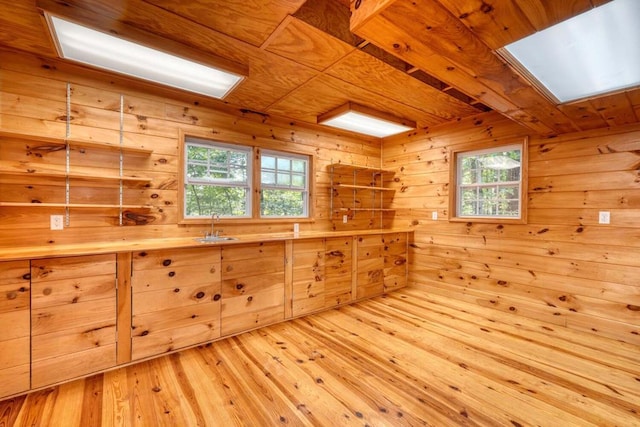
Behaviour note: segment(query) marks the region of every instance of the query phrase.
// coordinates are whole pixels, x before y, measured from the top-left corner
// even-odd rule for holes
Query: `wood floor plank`
[[[630,344],[563,328],[557,325],[500,312],[411,286],[377,298],[268,327],[15,398],[0,401],[0,426],[321,426],[581,426],[640,426],[640,348]]]

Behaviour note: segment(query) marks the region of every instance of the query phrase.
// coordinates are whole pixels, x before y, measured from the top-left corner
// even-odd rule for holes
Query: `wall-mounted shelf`
[[[395,210],[387,207],[390,200],[385,200],[384,194],[393,194],[395,189],[384,186],[393,179],[395,172],[376,168],[358,166],[339,163],[333,163],[329,165],[331,181],[331,193],[330,202],[331,218],[338,212],[370,212],[373,217],[376,213],[380,213],[380,226],[382,227],[383,219],[382,214],[385,212],[394,212]],[[343,189],[350,190],[352,198],[348,199],[343,197],[340,199],[343,203],[348,200],[350,206],[335,206],[336,198],[334,194],[337,189]],[[369,192],[371,197],[367,207],[357,206],[359,202],[357,198],[358,193]],[[348,178],[350,183],[337,182],[336,177]]]
[[[15,207],[26,208],[37,207],[64,208],[66,226],[70,221],[69,209],[119,209],[119,222],[122,226],[123,209],[152,209],[152,205],[127,205],[123,203],[124,189],[150,183],[152,178],[124,174],[124,156],[149,156],[153,153],[152,149],[128,146],[124,142],[124,96],[120,96],[119,140],[117,143],[73,138],[71,134],[71,85],[67,82],[66,101],[66,131],[64,137],[56,137],[36,135],[0,130],[0,138],[5,139],[13,151],[26,149],[25,161],[9,161],[8,158],[0,162],[0,176],[11,177],[11,181],[31,186],[35,180],[42,185],[64,187],[64,200],[50,202],[46,199],[43,203],[23,201],[0,200],[0,207]],[[96,197],[96,203],[72,203],[71,188],[97,186],[110,188],[117,187],[118,204],[102,203]],[[99,151],[113,154],[111,158],[117,157],[117,165],[115,159],[110,165],[103,165],[103,155]],[[24,193],[14,190],[10,198],[19,199],[24,197]],[[62,164],[59,153],[63,153],[64,159]],[[53,182],[43,184],[45,179]],[[77,160],[76,156],[80,156],[81,160]],[[90,202],[91,198],[84,200]]]
[[[360,211],[363,212],[395,212],[395,209],[375,208],[340,208],[337,210],[345,212],[351,211],[356,212]]]
[[[121,208],[132,209],[150,209],[154,206],[146,205],[131,205],[109,204],[82,204],[72,203],[68,204],[64,203],[43,203],[35,202],[31,203],[29,202],[0,202],[0,207],[38,207],[61,208],[69,208],[92,209],[117,209]]]
[[[27,176],[44,178],[63,179],[61,180],[67,179],[90,181],[112,181],[117,182],[121,180],[134,183],[147,183],[151,181],[151,178],[144,177],[109,175],[101,175],[99,176],[86,173],[66,173],[62,171],[39,171],[35,169],[22,171],[12,170],[6,170],[0,169],[0,175],[15,176]]]
[[[359,189],[371,191],[387,191],[394,192],[395,190],[396,189],[389,188],[377,187],[360,185],[338,184],[336,184],[335,187],[338,187],[352,189]]]
[[[41,149],[45,149],[52,151],[64,150],[67,143],[73,148],[80,149],[94,149],[117,153],[121,151],[125,154],[132,155],[149,156],[154,150],[137,147],[121,146],[115,143],[78,139],[59,137],[61,138],[40,136],[36,136],[0,130],[0,137],[18,139],[30,142],[35,142],[45,144]],[[37,151],[39,147],[32,147],[32,149]]]

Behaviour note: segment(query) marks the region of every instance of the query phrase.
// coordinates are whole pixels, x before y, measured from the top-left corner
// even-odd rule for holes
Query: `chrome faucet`
[[[220,220],[220,218],[219,214],[215,213],[213,213],[211,217],[211,231],[205,233],[205,238],[210,237],[218,237],[219,233],[219,230],[215,230],[215,233],[214,230],[214,222]]]

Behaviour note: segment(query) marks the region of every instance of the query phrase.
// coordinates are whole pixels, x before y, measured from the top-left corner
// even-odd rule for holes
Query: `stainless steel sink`
[[[226,241],[230,241],[237,240],[237,238],[228,236],[208,236],[206,237],[197,238],[195,239],[197,242],[204,243],[214,243]]]

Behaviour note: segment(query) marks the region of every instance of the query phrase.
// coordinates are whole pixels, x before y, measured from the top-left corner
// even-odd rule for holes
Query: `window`
[[[257,147],[239,145],[189,136],[183,136],[180,202],[182,206],[180,222],[201,222],[205,217],[208,221],[214,213],[225,219],[266,220],[287,219],[302,219],[311,217],[311,196],[312,156],[272,150],[263,150]]]
[[[184,198],[184,218],[210,217],[215,213],[222,217],[239,218],[251,216],[251,177],[250,148],[189,138],[185,145],[185,175]]]
[[[302,156],[263,150],[260,157],[261,169],[261,189],[260,212],[261,217],[308,217],[308,156]]]
[[[526,192],[526,161],[526,144],[515,144],[511,145],[471,151],[454,152],[452,157],[454,169],[451,174],[454,187],[451,210],[453,214],[451,219],[470,220],[513,220],[524,223],[526,216],[525,196]]]

